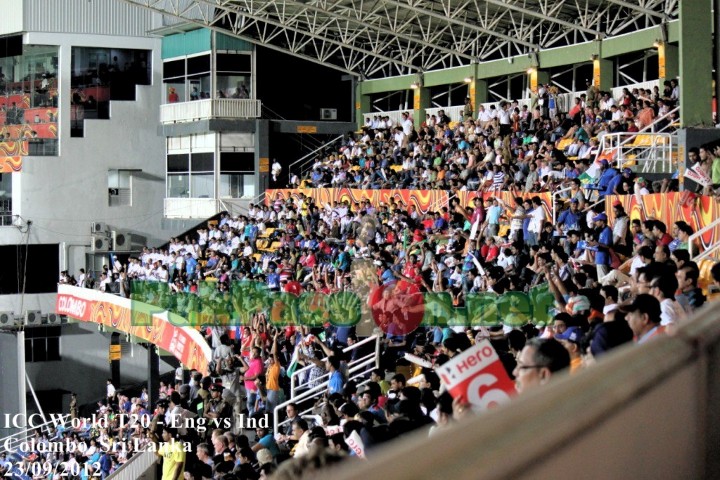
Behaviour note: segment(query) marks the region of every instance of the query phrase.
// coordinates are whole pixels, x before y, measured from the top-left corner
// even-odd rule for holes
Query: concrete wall
[[[0,9],[3,13],[0,17],[0,35],[26,31],[89,33],[107,35],[147,36],[147,31],[160,24],[159,15],[120,0],[102,0],[98,1],[80,0],[0,0]]]
[[[61,361],[30,363],[26,363],[26,371],[35,391],[60,389],[77,392],[80,405],[103,397],[105,392],[106,379],[110,377],[110,365],[108,359],[110,340],[110,333],[99,333],[96,325],[88,325],[80,323],[63,324],[60,340]],[[120,364],[121,385],[128,385],[146,381],[148,372],[147,359],[147,350],[139,345],[134,345],[131,352],[124,352]],[[160,374],[167,373],[172,368],[161,359]]]

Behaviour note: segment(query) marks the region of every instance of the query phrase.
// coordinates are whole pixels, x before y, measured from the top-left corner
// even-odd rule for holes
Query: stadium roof
[[[163,14],[166,26],[179,21],[210,28],[277,50],[366,78],[377,78],[431,71],[524,54],[615,36],[663,24],[678,17],[680,0],[338,0],[124,0]]]

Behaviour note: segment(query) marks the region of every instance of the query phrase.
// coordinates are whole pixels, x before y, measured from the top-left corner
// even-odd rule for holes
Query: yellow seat
[[[269,251],[273,252],[280,248],[281,248],[282,244],[281,242],[273,242],[268,249]]]
[[[653,142],[653,135],[647,134],[637,134],[633,140],[629,145],[636,146],[652,146]]]
[[[714,281],[711,272],[712,267],[715,265],[716,261],[712,259],[704,259],[699,262],[699,272],[698,285],[703,291],[707,293],[708,287],[714,283]]]
[[[566,149],[567,147],[573,143],[573,139],[571,138],[563,138],[565,139],[560,139],[557,143],[556,148],[561,151]]]
[[[390,168],[392,170],[395,172],[398,172],[402,170],[402,166],[398,165],[391,165]]]
[[[262,254],[260,253],[254,253],[252,256],[254,260],[259,261],[261,261],[262,257]]]

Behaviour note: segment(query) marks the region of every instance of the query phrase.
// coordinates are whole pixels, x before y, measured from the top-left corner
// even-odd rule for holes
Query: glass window
[[[254,175],[252,174],[230,173],[220,174],[220,189],[219,198],[233,198],[254,197],[255,195]]]
[[[217,74],[217,80],[218,98],[232,98],[245,99],[252,98],[251,85],[251,80],[249,75],[245,76],[241,75],[223,75]]]
[[[207,153],[193,153],[191,159],[192,157],[191,165],[192,163],[192,172],[214,172],[214,155],[211,151]]]
[[[191,196],[194,198],[214,198],[214,175],[211,173],[205,173],[201,174],[193,173],[191,176]]]
[[[252,58],[250,54],[226,54],[218,53],[216,56],[216,68],[217,72],[237,72],[250,73],[252,70]]]
[[[112,169],[108,171],[108,184],[109,206],[132,206],[132,171],[128,170],[118,170]]]
[[[109,101],[114,100],[135,101],[136,85],[150,85],[151,78],[150,52],[146,50],[97,48],[88,47],[73,47],[72,52],[71,75],[71,136],[79,137],[83,136],[84,126],[84,119],[109,119]]]
[[[168,174],[167,179],[167,198],[189,198],[190,196],[189,174]]]
[[[176,154],[172,155],[167,155],[167,172],[189,172],[189,154]]]
[[[208,54],[206,55],[196,56],[187,58],[187,75],[190,76],[209,73],[211,71],[210,62],[210,55]]]
[[[220,167],[221,173],[238,172],[255,172],[255,156],[254,152],[221,152],[221,156]]]
[[[3,127],[0,131],[0,143],[5,143],[5,148],[0,148],[0,161],[7,155],[7,151],[20,152],[20,155],[37,155],[48,156],[57,155],[58,129],[58,98],[57,85],[58,47],[34,45],[21,46],[20,52],[15,48],[0,52],[0,123]],[[7,56],[13,53],[21,53],[19,55]]]

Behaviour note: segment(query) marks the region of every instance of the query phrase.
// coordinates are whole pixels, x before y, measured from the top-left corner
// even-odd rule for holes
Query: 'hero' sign
[[[483,411],[491,407],[508,401],[516,392],[514,383],[508,376],[503,365],[491,344],[488,340],[482,340],[471,348],[457,355],[437,369],[439,376],[446,385],[453,398],[461,397],[461,401],[471,404],[476,411]]]

